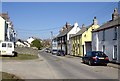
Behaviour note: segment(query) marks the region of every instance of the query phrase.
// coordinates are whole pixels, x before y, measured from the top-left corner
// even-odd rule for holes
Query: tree
[[[36,38],[33,42],[32,40],[31,47],[35,47],[39,49],[43,48],[42,47],[42,43],[37,39]]]

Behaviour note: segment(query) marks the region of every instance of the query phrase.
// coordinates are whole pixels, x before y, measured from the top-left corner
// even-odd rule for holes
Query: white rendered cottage
[[[92,40],[92,50],[95,51],[102,51],[106,53],[104,54],[107,54],[109,58],[110,61],[120,63],[119,57],[120,53],[119,54],[118,43],[119,45],[118,40],[118,32],[120,32],[120,31],[118,31],[119,26],[120,28],[120,22],[117,21],[120,21],[120,19],[117,9],[115,9],[113,14],[112,15],[112,20],[109,21],[101,26],[97,29],[93,31],[92,36],[93,37]]]

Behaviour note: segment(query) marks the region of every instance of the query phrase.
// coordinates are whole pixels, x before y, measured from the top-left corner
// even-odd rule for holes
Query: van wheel
[[[89,60],[88,64],[91,66],[92,66],[92,62]]]
[[[14,55],[12,56],[17,57],[17,52],[14,51],[13,53]]]

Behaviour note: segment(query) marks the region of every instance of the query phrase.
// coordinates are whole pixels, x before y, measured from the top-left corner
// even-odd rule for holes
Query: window
[[[2,47],[6,47],[6,43],[2,43]]]
[[[93,56],[101,56],[99,57],[104,56],[102,57],[106,56],[104,52],[99,51],[97,52],[92,52]]]
[[[8,43],[8,48],[12,48],[12,44],[10,43]]]
[[[114,40],[117,40],[117,27],[115,27],[114,30]]]
[[[87,52],[86,55],[87,56],[91,56],[91,52]]]
[[[86,34],[83,36],[86,37]]]
[[[103,41],[105,41],[105,30],[103,30]]]
[[[117,60],[117,45],[114,45],[113,52],[113,60]]]
[[[103,45],[103,51],[105,54],[105,45]]]

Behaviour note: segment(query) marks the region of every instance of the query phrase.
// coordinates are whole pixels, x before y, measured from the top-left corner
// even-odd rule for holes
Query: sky
[[[59,34],[59,30],[64,26],[66,22],[70,23],[72,26],[76,21],[79,25],[80,28],[82,24],[85,24],[85,26],[92,24],[94,16],[96,16],[99,24],[100,25],[106,22],[107,21],[111,20],[114,9],[118,7],[118,3],[116,2],[2,2],[2,12],[8,12],[9,16],[10,16],[10,20],[13,22],[14,28],[17,33],[17,38],[19,38],[25,40],[29,38],[30,37],[35,37],[43,39],[46,39],[51,38],[51,31],[52,31],[54,36],[58,35]]]

